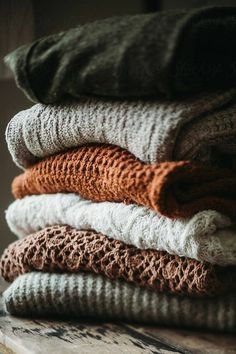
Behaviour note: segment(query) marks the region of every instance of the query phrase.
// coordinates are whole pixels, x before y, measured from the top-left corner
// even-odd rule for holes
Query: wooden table
[[[89,354],[93,353],[100,354],[170,354],[180,353],[209,354],[232,354],[236,353],[236,337],[232,335],[220,334],[211,334],[203,332],[196,332],[155,327],[144,327],[136,325],[103,323],[87,323],[76,321],[67,321],[32,319],[24,319],[6,315],[3,310],[2,301],[0,301],[0,354],[76,354]],[[0,279],[0,290],[1,292],[8,286]]]

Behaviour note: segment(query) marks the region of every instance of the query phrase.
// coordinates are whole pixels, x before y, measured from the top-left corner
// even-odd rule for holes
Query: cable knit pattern
[[[236,146],[235,142],[236,132],[236,105],[233,100],[236,94],[235,90],[206,94],[182,101],[148,100],[124,100],[103,98],[83,97],[76,101],[69,101],[56,105],[49,105],[37,104],[26,110],[19,112],[10,122],[7,127],[6,136],[8,147],[13,159],[17,165],[24,168],[47,156],[88,143],[105,143],[117,145],[128,150],[141,160],[147,163],[158,163],[173,160],[198,160],[223,166],[226,159],[222,154],[227,154],[227,160],[235,159]]]
[[[180,256],[185,256],[199,260],[222,265],[232,265],[236,264],[236,230],[229,218],[211,210],[200,212],[195,215],[190,219],[178,219],[172,220],[155,213],[147,208],[134,205],[125,205],[121,203],[113,203],[107,202],[95,203],[88,200],[84,200],[77,195],[73,194],[59,194],[31,196],[16,201],[12,203],[6,212],[6,218],[11,231],[19,237],[23,237],[49,226],[57,224],[67,224],[79,230],[84,229],[95,230],[108,236],[143,249],[149,248],[166,251],[171,254],[176,254]]]
[[[163,215],[173,218],[193,216],[196,212],[207,209],[214,209],[234,218],[236,214],[236,176],[229,171],[205,167],[185,161],[175,162],[168,162],[155,165],[150,165],[142,163],[126,150],[116,146],[92,145],[52,156],[27,169],[25,173],[15,178],[12,185],[13,194],[17,198],[22,198],[27,195],[47,193],[66,192],[78,192],[82,197],[95,201],[108,201],[123,202],[127,204],[135,203],[149,207]]]
[[[61,315],[87,319],[91,317],[97,320],[118,320],[134,322],[182,327],[235,332],[236,324],[236,310],[235,293],[213,299],[208,297],[194,298],[187,296],[180,296],[157,293],[119,280],[110,280],[104,277],[90,273],[70,274],[52,274],[37,272],[33,272],[18,277],[3,294],[3,300],[5,307],[12,315],[22,316],[50,316]]]
[[[9,245],[1,258],[0,263],[1,274],[6,281],[12,281],[21,274],[35,270],[46,272],[76,272],[85,271],[103,274],[112,279],[120,278],[161,292],[168,292],[182,294],[200,295],[224,293],[235,288],[236,272],[234,267],[228,267],[222,268],[187,258],[170,255],[166,252],[151,250],[142,250],[117,240],[110,239],[93,231],[79,231],[68,226],[61,226],[55,225],[28,236]]]

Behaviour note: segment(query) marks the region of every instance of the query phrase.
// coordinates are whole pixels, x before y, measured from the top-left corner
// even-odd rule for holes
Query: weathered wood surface
[[[0,304],[0,354],[43,354],[47,353],[54,354],[78,354],[90,354],[94,353],[99,354],[174,354],[180,353],[191,354],[232,354],[236,353],[236,339],[234,335],[218,334],[211,334],[203,332],[197,332],[151,327],[144,327],[135,325],[102,323],[87,323],[75,321],[41,320],[43,319],[21,319],[6,315],[2,309],[2,304]],[[2,292],[6,285],[0,282],[0,288]]]

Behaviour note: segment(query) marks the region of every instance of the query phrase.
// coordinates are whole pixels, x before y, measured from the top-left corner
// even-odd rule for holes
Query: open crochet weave
[[[151,324],[155,324],[182,327],[235,332],[236,324],[236,308],[235,293],[214,298],[202,297],[179,296],[171,294],[158,293],[120,280],[111,280],[106,277],[90,273],[64,274],[33,272],[18,277],[3,294],[3,302],[7,311],[16,316],[35,316],[39,317],[50,316],[66,316],[72,318],[90,318],[108,320],[118,320]]]
[[[196,212],[207,209],[214,209],[231,217],[236,218],[236,177],[231,171],[212,168],[192,163],[187,161],[171,162],[149,165],[137,160],[132,154],[122,148],[110,145],[90,145],[48,157],[29,168],[21,175],[15,178],[12,185],[12,190],[15,198],[22,198],[27,195],[62,192],[75,192],[92,201],[108,201],[123,202],[127,204],[135,203],[146,206],[170,218],[187,217],[193,216]]]
[[[128,205],[121,203],[102,202],[98,203],[83,199],[78,195],[70,193],[64,194],[59,193],[55,194],[34,195],[14,201],[6,211],[6,219],[11,231],[21,238],[52,225],[68,225],[79,230],[94,230],[115,239],[122,241],[127,244],[131,244],[141,249],[152,249],[166,251],[171,254],[188,257],[224,266],[231,265],[236,265],[236,228],[232,221],[227,217],[212,210],[206,210],[198,213],[189,219],[170,219],[160,215],[150,209],[132,204]]]
[[[228,292],[236,287],[236,267],[219,267],[187,258],[170,255],[166,252],[153,250],[142,250],[117,240],[110,239],[93,231],[79,231],[68,226],[54,225],[13,243],[7,247],[2,256],[0,262],[1,275],[8,281],[13,281],[18,275],[35,270],[47,272],[75,272],[85,271],[103,274],[112,279],[120,278],[133,283],[148,287],[160,292],[169,292],[179,294],[204,295],[210,295]]]

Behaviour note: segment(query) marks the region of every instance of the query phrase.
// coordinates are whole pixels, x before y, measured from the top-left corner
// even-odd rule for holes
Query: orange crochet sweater
[[[70,272],[74,273],[85,271],[102,274],[112,279],[120,279],[146,287],[150,288],[159,292],[169,292],[178,294],[205,295],[211,295],[230,291],[236,288],[236,267],[220,267],[188,258],[171,255],[164,251],[148,250],[143,250],[116,240],[111,239],[94,231],[80,231],[67,226],[55,225],[39,231],[9,245],[1,258],[0,265],[2,275],[8,281],[13,281],[18,275],[33,271],[56,272]]]
[[[79,194],[83,197],[95,201],[109,201],[129,203],[135,203],[146,206],[170,218],[189,217],[202,210],[213,209],[235,218],[236,214],[236,176],[230,171],[207,167],[187,161],[171,162],[149,165],[138,160],[128,151],[116,146],[108,145],[89,145],[48,157],[29,168],[22,174],[14,179],[12,189],[15,198],[22,198],[27,195],[62,192],[74,192]]]

